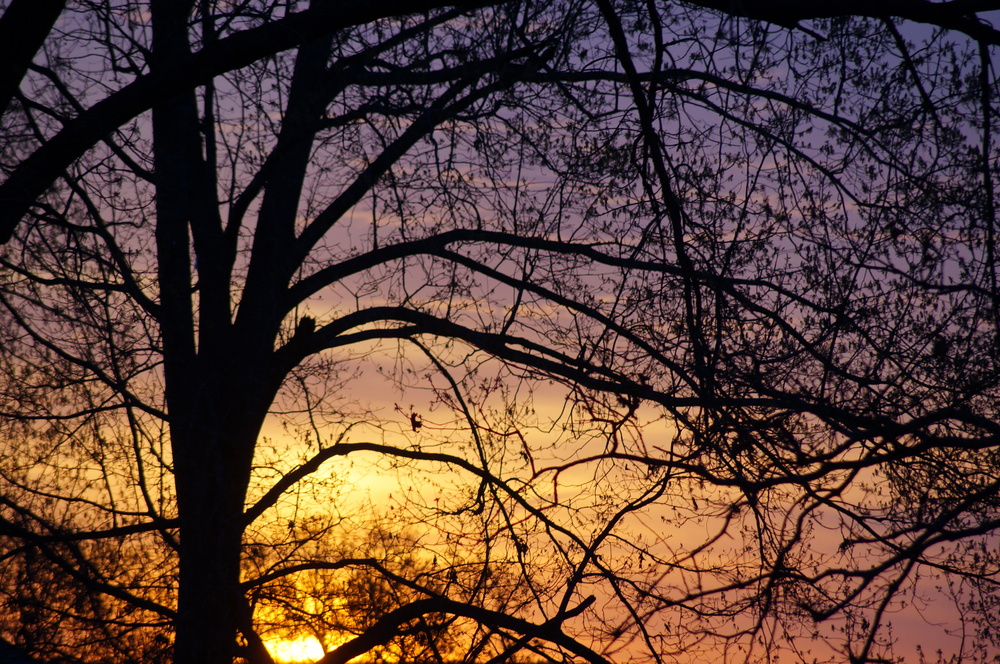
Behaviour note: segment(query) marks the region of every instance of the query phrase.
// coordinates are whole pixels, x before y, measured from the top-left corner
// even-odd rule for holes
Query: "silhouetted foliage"
[[[186,0],[40,2],[36,14],[2,1],[0,188],[0,535],[0,635],[46,662],[270,662],[264,639],[294,628],[351,639],[327,643],[326,664],[382,653],[426,661],[888,661],[927,657],[912,639],[938,639],[942,661],[987,662],[997,647],[1000,568],[1000,294],[996,248],[997,103],[995,3],[561,0],[522,2]],[[941,635],[902,624],[924,616]],[[360,492],[364,472],[384,483]]]

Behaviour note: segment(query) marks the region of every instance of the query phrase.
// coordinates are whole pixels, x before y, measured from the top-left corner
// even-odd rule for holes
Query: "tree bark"
[[[243,464],[228,463],[222,453],[225,447],[218,433],[206,436],[174,441],[178,502],[178,510],[181,516],[180,569],[174,659],[175,664],[232,663],[241,608],[240,575],[243,494],[248,478],[242,471]]]

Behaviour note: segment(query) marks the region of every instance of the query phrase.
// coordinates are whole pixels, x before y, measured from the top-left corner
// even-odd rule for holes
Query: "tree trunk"
[[[178,664],[232,663],[234,654],[235,640],[242,603],[240,588],[240,569],[244,491],[249,479],[245,470],[247,464],[226,460],[224,452],[226,447],[217,435],[174,442],[176,480],[180,521],[180,573],[174,661]]]
[[[231,501],[223,494],[223,488],[205,488],[197,498],[190,496],[184,501],[188,506],[182,513],[179,591],[174,662],[178,664],[231,663],[234,655],[235,641],[241,604],[240,581],[241,510],[231,509]]]
[[[204,162],[195,93],[189,91],[154,106],[152,119],[157,198],[156,232],[160,307],[159,322],[164,349],[164,373],[180,528],[179,575],[174,661],[180,664],[232,664],[242,596],[239,592],[243,509],[256,429],[245,425],[250,407],[240,403],[226,360],[240,355],[237,350],[220,351],[218,340],[229,317],[227,298],[218,303],[212,278],[200,283],[199,303],[214,310],[201,312],[196,326],[192,285],[195,281],[189,252],[192,237],[203,245],[221,231],[214,210],[214,176]],[[151,4],[153,31],[153,69],[168,69],[172,60],[189,54],[187,27],[193,0],[154,0]],[[220,257],[203,256],[209,265]],[[207,334],[216,341],[204,342]]]
[[[236,653],[236,637],[245,609],[245,599],[240,587],[245,501],[250,480],[255,446],[274,388],[255,376],[262,362],[238,361],[251,355],[240,351],[238,340],[234,340],[232,351],[200,354],[191,372],[179,372],[183,389],[173,390],[174,399],[170,404],[170,421],[180,533],[180,568],[174,661],[178,664],[231,664]]]

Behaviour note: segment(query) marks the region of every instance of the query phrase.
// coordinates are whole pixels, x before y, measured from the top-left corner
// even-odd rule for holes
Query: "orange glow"
[[[322,658],[324,654],[322,647],[318,640],[312,636],[301,636],[291,640],[283,639],[265,642],[265,646],[275,661],[287,664],[294,664],[314,662]]]

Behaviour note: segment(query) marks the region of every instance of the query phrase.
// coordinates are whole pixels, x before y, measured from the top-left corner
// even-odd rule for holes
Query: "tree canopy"
[[[936,647],[942,661],[987,662],[1000,647],[1000,420],[1000,294],[996,245],[997,2],[523,0],[519,2],[191,0],[1,2],[0,151],[0,573],[1,637],[45,662],[272,662],[268,642],[315,635],[329,664],[357,658],[445,662],[922,661]],[[360,491],[366,473],[392,485]]]

